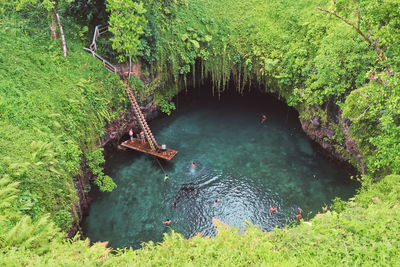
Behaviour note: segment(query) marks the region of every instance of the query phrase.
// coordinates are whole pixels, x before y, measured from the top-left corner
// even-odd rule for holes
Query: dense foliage
[[[143,15],[146,11],[143,6],[143,3],[137,2],[118,0],[110,0],[107,4],[107,9],[110,13],[109,22],[109,31],[114,34],[111,40],[113,48],[125,56],[119,59],[125,62],[127,58],[131,59],[133,56],[135,60],[138,53],[138,47],[140,43],[139,39],[140,35],[144,33],[143,27],[147,22]]]
[[[191,78],[194,86],[200,70],[200,82],[210,76],[218,93],[227,88],[230,80],[235,83],[238,91],[243,92],[246,86],[256,83],[267,92],[276,92],[287,100],[288,105],[295,107],[303,118],[310,118],[310,107],[317,111],[323,122],[327,124],[328,106],[338,106],[343,112],[343,119],[351,120],[351,130],[350,137],[357,140],[358,146],[364,156],[369,172],[377,176],[390,173],[399,173],[400,129],[400,89],[398,74],[400,63],[398,56],[400,49],[400,13],[391,11],[400,9],[400,2],[391,0],[383,1],[355,1],[345,0],[330,2],[324,0],[318,1],[301,0],[294,3],[286,0],[274,1],[263,0],[234,2],[230,0],[215,1],[201,0],[200,1],[176,2],[167,24],[163,23],[162,9],[148,8],[150,13],[157,14],[157,32],[163,36],[157,44],[157,71],[162,73],[166,69],[170,70],[164,77],[173,92],[176,85],[187,85],[186,80]],[[343,132],[343,125],[329,123],[329,128],[334,127],[336,132]]]
[[[51,218],[65,230],[70,227],[71,215],[70,211],[76,198],[75,180],[82,177],[81,164],[86,161],[94,169],[92,161],[97,162],[97,169],[104,160],[101,153],[93,157],[91,152],[97,149],[97,142],[102,134],[105,123],[114,119],[127,104],[122,86],[118,78],[104,71],[97,61],[84,52],[79,41],[69,45],[70,53],[67,58],[62,58],[62,52],[57,42],[48,37],[48,32],[41,29],[47,27],[47,21],[39,19],[43,14],[40,10],[30,15],[28,20],[16,15],[10,16],[3,14],[1,19],[0,40],[1,45],[0,64],[0,148],[0,177],[20,182],[20,195],[14,204],[25,214],[37,219],[45,213],[51,213]],[[72,27],[67,33],[70,39],[80,38],[73,32],[79,28]],[[103,179],[101,168],[97,174]]]
[[[90,246],[88,240],[65,241],[63,232],[69,227],[76,199],[74,183],[82,178],[83,166],[87,166],[97,177],[95,183],[105,190],[111,190],[115,185],[110,177],[104,176],[101,165],[104,160],[97,144],[106,122],[113,120],[127,105],[121,82],[81,49],[88,28],[78,26],[68,17],[64,17],[69,56],[64,58],[58,43],[48,38],[48,10],[31,4],[37,1],[19,1],[30,5],[17,14],[9,2],[0,2],[0,180],[0,265],[72,265],[82,264],[99,265],[256,265],[380,265],[395,266],[400,260],[399,225],[400,175],[400,88],[398,76],[400,47],[400,11],[400,3],[396,0],[338,0],[333,3],[323,0],[275,0],[234,1],[230,0],[147,0],[139,13],[141,30],[134,26],[134,49],[123,52],[130,56],[137,56],[148,65],[155,81],[145,86],[137,80],[145,94],[157,92],[156,98],[167,112],[175,107],[167,101],[186,85],[196,85],[208,78],[212,79],[216,93],[226,89],[231,81],[241,93],[252,83],[269,92],[276,92],[299,111],[303,119],[309,116],[310,106],[327,123],[328,106],[336,105],[343,111],[342,117],[351,121],[351,137],[355,138],[365,157],[369,173],[363,176],[363,185],[358,195],[348,203],[337,200],[332,208],[307,223],[265,234],[253,226],[243,235],[220,224],[218,235],[214,239],[197,236],[188,240],[172,231],[161,244],[147,243],[142,250],[119,250],[112,255],[104,243]],[[78,0],[72,4],[76,7],[88,5]],[[338,125],[336,134],[340,139],[343,129]],[[92,11],[85,11],[88,17],[94,17]],[[63,7],[71,5],[65,1]]]

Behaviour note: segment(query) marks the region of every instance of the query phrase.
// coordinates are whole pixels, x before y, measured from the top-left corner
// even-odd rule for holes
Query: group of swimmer
[[[169,219],[168,219],[164,221],[161,222],[166,225],[170,225],[171,224],[171,220]],[[164,178],[164,182],[165,182],[169,179],[169,175],[167,174],[165,174]],[[177,202],[174,202],[170,205],[175,208],[177,206]],[[192,168],[195,168],[196,166],[195,162],[193,161],[191,165]],[[220,201],[219,199],[218,202]],[[217,200],[216,201],[217,203]]]
[[[295,217],[297,221],[298,220],[302,219],[302,211],[298,206],[298,210]],[[270,214],[277,213],[278,211],[276,206],[272,206],[269,208],[269,212]],[[167,220],[161,222],[166,225],[170,225],[171,223],[171,219],[167,219]],[[217,204],[221,202],[221,199],[216,199],[213,204],[213,206],[214,208]],[[164,181],[165,183],[169,178],[168,174],[165,174]],[[177,204],[177,202],[175,201],[170,205],[175,208],[176,208]],[[196,168],[196,165],[194,161],[193,161],[191,165],[192,169]]]
[[[214,207],[219,203],[221,202],[221,199],[215,199],[213,203],[213,207]],[[171,223],[171,219],[167,219],[164,221],[161,222],[166,225],[170,225]],[[175,208],[176,208],[177,204],[177,202],[175,201],[173,202],[172,202],[171,206]],[[191,166],[193,169],[196,168],[196,163],[193,161],[191,164]],[[166,174],[164,178],[164,182],[168,180],[169,178],[168,174]],[[189,189],[185,189],[188,190],[192,188],[187,188]]]
[[[165,183],[169,178],[169,175],[167,174],[165,174],[164,179],[163,179]],[[196,165],[194,161],[193,161],[191,165],[191,166],[193,169],[196,168]]]
[[[302,218],[302,211],[299,207],[296,215],[297,216],[295,216],[297,220],[303,219]],[[278,212],[277,211],[277,207],[273,206],[269,209],[270,214]],[[262,113],[261,118],[262,116],[261,123],[264,123],[266,121],[267,117],[265,114],[263,114]]]
[[[297,221],[298,220],[302,219],[302,211],[299,207],[296,215],[295,217]],[[277,207],[273,206],[269,209],[270,214],[278,212],[277,211]],[[170,220],[172,219],[167,219],[166,221],[162,221],[162,223],[166,225],[170,225],[172,221]],[[216,206],[220,201],[221,203],[221,199],[216,199],[214,202],[213,206]],[[173,202],[172,205],[174,207],[176,207],[177,202]]]
[[[172,219],[167,219],[164,221],[161,222],[166,225],[170,225],[172,221],[170,220]],[[213,206],[217,206],[216,205],[221,202],[221,199],[216,199],[213,204]],[[174,202],[170,205],[175,208],[177,204],[178,203]]]
[[[299,207],[295,217],[298,220],[302,219],[302,211]],[[142,130],[139,134],[140,139],[142,143],[145,143],[145,136],[143,131]],[[277,213],[277,207],[273,206],[271,206],[269,210],[269,214]],[[164,156],[167,150],[166,147],[166,144],[162,144],[161,150],[163,154]],[[133,131],[134,130],[130,129],[129,132],[131,142],[133,142],[134,137],[133,136]],[[267,115],[263,114],[262,113],[261,118],[262,116],[261,123],[264,123],[267,119]],[[162,223],[166,225],[170,225],[172,221],[170,220],[172,219],[167,219],[166,221],[162,221]],[[221,203],[221,199],[216,199],[213,204],[213,206],[216,206],[220,201]],[[169,175],[165,174],[163,181],[165,182],[169,179]],[[192,169],[196,168],[196,165],[194,161],[193,161],[191,165]],[[174,207],[178,204],[174,201],[171,205]]]
[[[298,220],[302,219],[302,211],[298,206],[298,210],[296,214],[295,218]],[[277,211],[277,207],[273,206],[269,209],[270,214],[278,212]]]

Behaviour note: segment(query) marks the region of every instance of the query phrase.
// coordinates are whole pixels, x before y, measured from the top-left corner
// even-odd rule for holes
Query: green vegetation
[[[245,91],[245,86],[256,83],[267,92],[276,92],[299,111],[301,117],[308,117],[310,106],[322,113],[321,118],[326,117],[327,105],[338,105],[343,111],[343,117],[352,120],[351,137],[356,139],[362,152],[367,157],[366,162],[370,173],[380,175],[391,173],[399,173],[400,130],[399,126],[400,110],[400,88],[396,74],[400,66],[397,57],[400,46],[395,40],[400,40],[400,16],[389,11],[399,9],[399,1],[367,1],[355,2],[347,0],[336,1],[336,5],[321,1],[302,0],[289,4],[290,1],[244,1],[237,3],[229,0],[217,1],[199,0],[201,1],[188,1],[187,5],[177,3],[175,10],[175,17],[169,21],[169,26],[158,22],[159,30],[166,37],[160,41],[158,52],[158,72],[168,68],[172,72],[167,78],[174,80],[170,84],[186,85],[186,79],[192,78],[193,82],[200,69],[202,80],[208,76],[212,79],[216,92],[227,89],[229,79],[234,82],[239,92]],[[337,130],[343,130],[342,125],[330,123]],[[316,6],[340,17],[339,18],[317,9]]]
[[[320,116],[323,123],[329,123],[328,106],[338,106],[343,112],[342,117],[351,121],[350,136],[355,139],[365,158],[369,173],[362,176],[363,184],[358,195],[347,203],[336,199],[333,207],[311,220],[312,225],[305,224],[265,233],[252,226],[244,235],[220,225],[218,235],[212,239],[198,236],[188,240],[173,231],[161,244],[147,243],[142,250],[119,250],[112,255],[104,243],[90,246],[88,240],[64,241],[65,234],[75,213],[76,191],[73,184],[81,179],[87,166],[97,178],[94,182],[105,192],[116,186],[102,171],[102,151],[96,147],[106,122],[112,121],[127,105],[122,83],[82,49],[87,27],[79,27],[70,16],[63,19],[69,52],[66,58],[62,55],[59,43],[49,38],[48,25],[53,19],[45,5],[34,5],[38,1],[18,1],[29,4],[21,11],[16,13],[12,2],[0,2],[0,189],[0,265],[59,265],[74,266],[78,264],[101,265],[288,265],[381,265],[394,266],[400,262],[400,226],[398,219],[400,212],[400,90],[398,75],[400,64],[400,4],[397,0],[366,0],[362,1],[340,0],[335,2],[303,0],[252,0],[238,2],[230,0],[163,0],[145,1],[141,23],[133,28],[135,42],[122,51],[129,56],[138,56],[149,68],[154,80],[149,85],[133,79],[143,97],[153,94],[155,100],[168,112],[175,107],[168,101],[183,87],[212,79],[216,94],[226,89],[232,80],[240,93],[253,83],[268,91],[277,93],[298,110],[303,118],[311,118],[311,111]],[[343,127],[337,123],[334,140],[344,142]],[[76,0],[74,6],[84,6],[83,1]],[[63,1],[59,13],[70,3]]]
[[[130,64],[133,56],[135,60],[138,53],[138,46],[140,45],[139,36],[144,33],[143,27],[147,22],[143,15],[146,11],[143,6],[143,3],[130,1],[116,0],[112,0],[107,2],[107,9],[110,13],[109,22],[109,31],[114,34],[111,40],[112,44],[112,48],[124,55],[120,59],[123,63],[128,57]]]
[[[26,19],[17,15],[2,15],[0,34],[1,51],[0,56],[0,130],[0,177],[20,182],[19,189],[21,193],[14,205],[24,214],[30,215],[34,220],[39,219],[44,213],[50,213],[53,221],[64,230],[69,229],[71,218],[70,212],[76,199],[75,179],[82,179],[82,163],[88,162],[93,171],[95,170],[89,159],[94,158],[91,151],[97,150],[97,142],[102,134],[105,123],[114,119],[127,105],[122,84],[116,76],[106,72],[98,62],[83,51],[80,41],[76,41],[74,30],[78,29],[71,24],[67,35],[70,40],[68,57],[64,58],[58,43],[50,38],[47,29],[47,22],[40,19],[43,14],[40,10]],[[100,151],[96,164],[101,164],[104,160]],[[96,169],[96,174],[103,178],[101,169]]]

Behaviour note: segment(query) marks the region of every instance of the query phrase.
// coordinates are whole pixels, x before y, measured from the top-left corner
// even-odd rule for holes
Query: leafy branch
[[[383,52],[381,48],[379,46],[379,39],[376,39],[375,42],[371,40],[370,35],[370,33],[366,34],[362,31],[360,26],[361,24],[361,17],[360,10],[358,9],[356,10],[358,19],[357,25],[354,24],[344,17],[339,15],[336,11],[332,11],[318,7],[315,9],[325,12],[338,18],[354,29],[357,33],[361,35],[364,40],[372,47],[374,48],[380,58],[383,59]],[[334,4],[336,8],[336,1],[334,1]],[[354,0],[354,4],[355,3],[357,2]]]

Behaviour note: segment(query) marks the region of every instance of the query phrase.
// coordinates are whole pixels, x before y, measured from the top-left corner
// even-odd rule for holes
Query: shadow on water
[[[149,124],[158,142],[180,151],[171,163],[133,151],[118,151],[106,163],[105,172],[112,177],[118,186],[112,193],[93,192],[97,200],[91,205],[90,214],[83,223],[84,232],[93,242],[109,240],[111,247],[120,247],[131,246],[138,249],[143,241],[162,241],[162,235],[171,228],[189,238],[199,232],[205,235],[212,235],[216,233],[210,218],[216,217],[228,224],[243,230],[246,226],[245,220],[267,231],[294,221],[299,206],[305,215],[310,213],[315,214],[337,196],[346,199],[353,196],[358,184],[349,179],[349,170],[337,166],[323,157],[313,149],[311,142],[302,131],[297,112],[271,96],[256,92],[243,96],[232,93],[225,93],[220,100],[198,90],[193,90],[188,95],[180,94],[175,100],[178,110],[170,116],[163,116]],[[171,219],[171,226],[167,227],[160,222]],[[164,171],[171,177],[167,182],[163,181]],[[276,213],[269,213],[270,206],[278,207]],[[261,123],[261,114],[267,115],[266,121]],[[193,161],[197,164],[195,168],[190,165]]]

